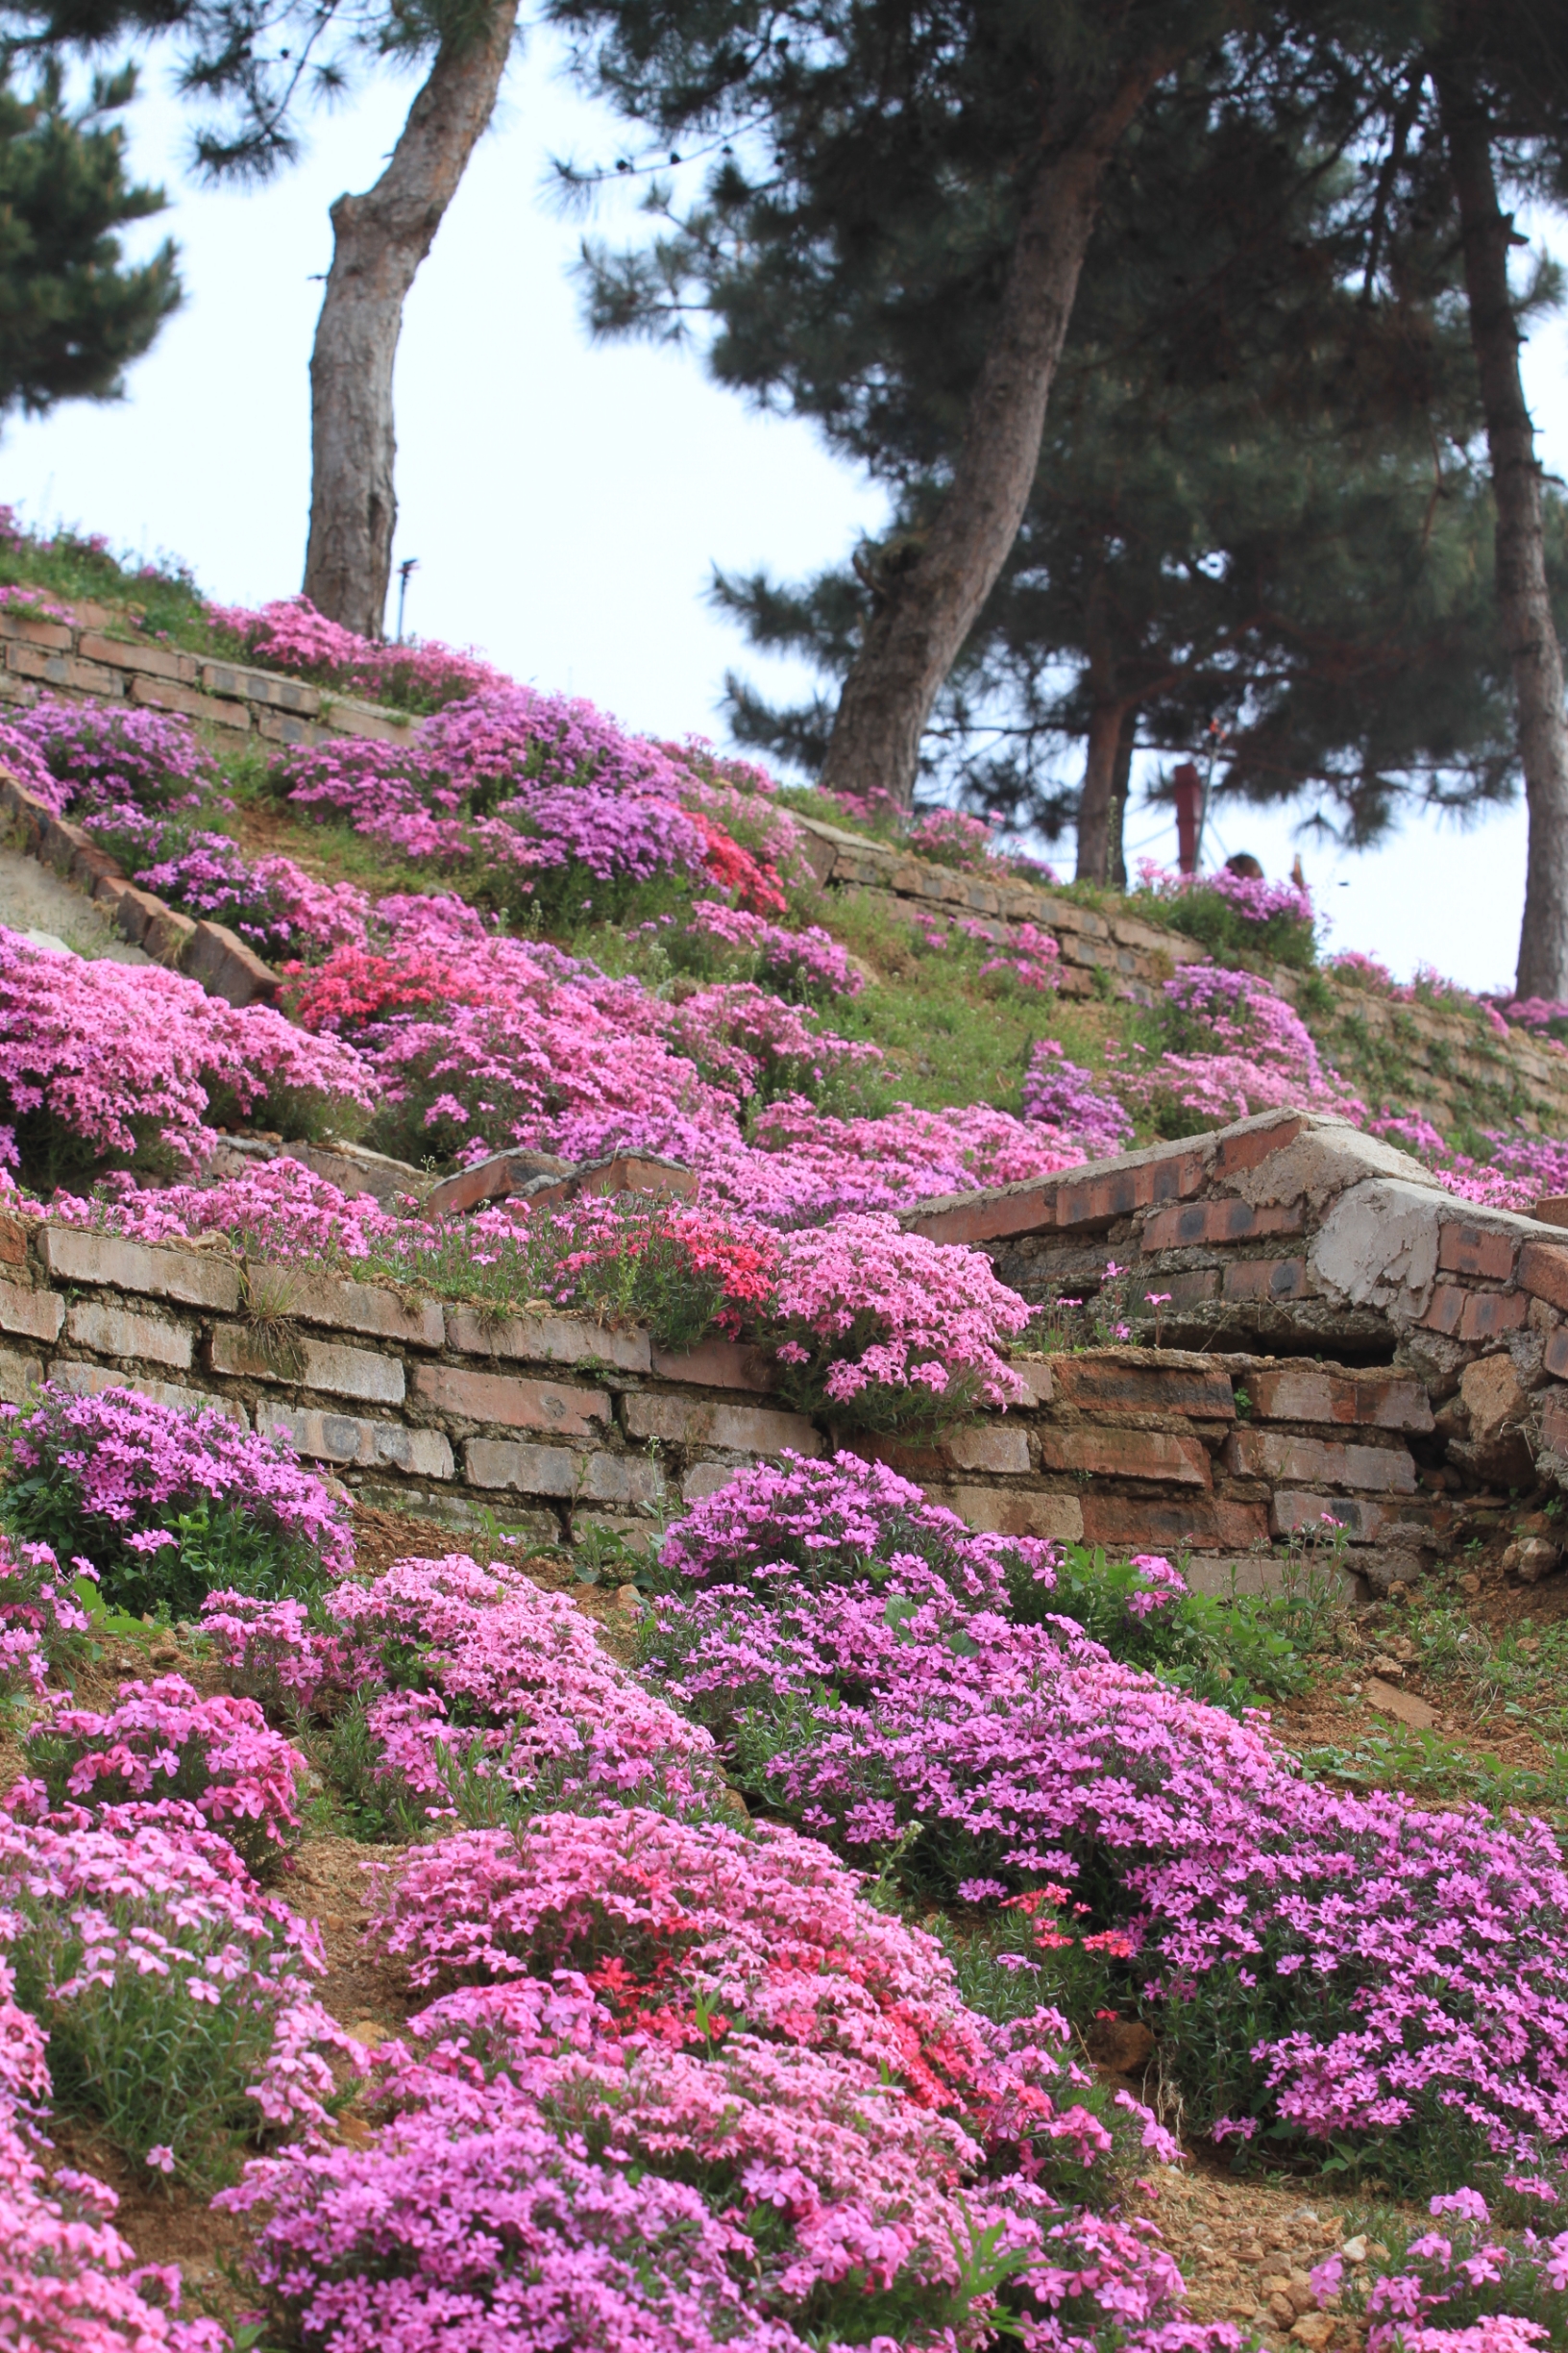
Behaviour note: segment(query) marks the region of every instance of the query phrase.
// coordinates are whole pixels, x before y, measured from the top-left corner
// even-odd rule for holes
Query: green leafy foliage
[[[163,209],[163,192],[126,179],[124,130],[113,118],[128,106],[136,88],[134,68],[94,76],[88,102],[74,112],[65,102],[61,67],[49,62],[27,98],[12,88],[9,70],[0,69],[0,413],[14,407],[40,414],[66,398],[113,399],[123,388],[123,367],[147,350],[182,295],[169,242],[146,264],[127,268],[115,231]]]
[[[1286,1588],[1279,1594],[1220,1598],[1188,1590],[1141,1614],[1130,1606],[1133,1597],[1148,1591],[1147,1579],[1133,1562],[1109,1559],[1102,1548],[1066,1547],[1051,1590],[1020,1574],[1011,1581],[1014,1613],[1026,1624],[1055,1614],[1072,1619],[1121,1662],[1148,1670],[1202,1700],[1238,1715],[1267,1700],[1299,1693],[1309,1680],[1311,1654],[1322,1646],[1335,1606],[1335,1590],[1323,1571],[1287,1567]]]

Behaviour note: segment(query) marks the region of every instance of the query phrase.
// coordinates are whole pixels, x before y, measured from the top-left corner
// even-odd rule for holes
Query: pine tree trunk
[[[1086,117],[1066,145],[1042,154],[1027,192],[996,320],[968,406],[951,485],[917,558],[889,582],[843,689],[820,782],[825,790],[886,795],[903,808],[913,801],[920,741],[934,699],[1012,549],[1037,472],[1049,392],[1066,331],[1106,165],[1138,108],[1172,61],[1160,56],[1129,69],[1108,103]]]
[[[331,619],[372,639],[382,635],[395,523],[393,375],[404,300],[493,110],[516,22],[517,0],[499,0],[486,32],[457,47],[442,44],[381,178],[363,195],[343,194],[331,208],[334,252],[310,362],[312,434],[311,508],[303,592]]]
[[[1131,761],[1131,712],[1124,700],[1108,699],[1095,701],[1090,713],[1085,776],[1078,816],[1075,879],[1099,883],[1115,882],[1121,848],[1120,813],[1115,807],[1119,796],[1124,802]]]
[[[1480,376],[1497,515],[1495,541],[1496,595],[1515,689],[1519,746],[1529,811],[1527,882],[1516,985],[1518,995],[1568,1001],[1568,723],[1564,710],[1564,664],[1551,606],[1545,561],[1542,477],[1518,364],[1519,336],[1508,287],[1507,264],[1512,224],[1499,208],[1488,112],[1476,92],[1440,69],[1434,75],[1461,233],[1471,335]]]

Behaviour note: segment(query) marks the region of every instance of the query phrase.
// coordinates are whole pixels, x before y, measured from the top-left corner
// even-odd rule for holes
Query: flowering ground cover
[[[320,1572],[306,1597],[210,1586],[194,1609],[203,1677],[136,1677],[87,1701],[66,1687],[103,1623],[61,1592],[46,1547],[17,1545],[0,1587],[0,1631],[32,1641],[16,1779],[0,1800],[0,2080],[11,2135],[0,2188],[27,2262],[0,2281],[29,2329],[52,2297],[114,2314],[124,2341],[218,2353],[228,2337],[118,2248],[101,2187],[50,2169],[47,2112],[86,2120],[135,2166],[217,2202],[240,2232],[241,2295],[276,2342],[445,2342],[459,2320],[476,2344],[981,2350],[1001,2324],[1040,2353],[1239,2353],[1246,2331],[1185,2316],[1178,2268],[1132,2206],[1134,2173],[1180,2159],[1168,2130],[1133,2093],[1098,2084],[1075,2035],[1108,2013],[1152,2023],[1164,2083],[1213,2147],[1290,2149],[1298,2166],[1362,2148],[1452,2201],[1381,2264],[1317,2282],[1390,2353],[1433,2353],[1427,2331],[1493,2325],[1562,2334],[1561,2251],[1548,2227],[1566,2125],[1562,2062],[1568,1874],[1547,1829],[1307,1782],[1255,1714],[1216,1711],[1182,1686],[1203,1621],[1168,1561],[1065,1558],[1047,1542],[975,1534],[886,1467],[851,1457],[760,1467],[689,1511],[665,1539],[645,1621],[646,1678],[613,1659],[565,1596],[461,1554],[357,1570],[346,1532],[236,1433],[214,1459],[238,1514],[309,1528]],[[310,1805],[381,1842],[367,1943],[404,1981],[413,2015],[369,2059],[324,2007],[319,1948],[293,1906],[286,1854]],[[143,1520],[214,1434],[199,1417],[109,1401],[113,1460],[85,1486],[59,1400],[39,1409],[34,1453],[78,1533],[85,1585],[131,1517]],[[772,1819],[736,1814],[735,1778]]]

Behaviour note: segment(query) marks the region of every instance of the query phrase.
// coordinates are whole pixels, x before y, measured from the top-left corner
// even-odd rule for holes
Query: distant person
[[[1264,880],[1264,870],[1259,860],[1249,853],[1242,852],[1230,856],[1225,863],[1228,870],[1242,878]]]

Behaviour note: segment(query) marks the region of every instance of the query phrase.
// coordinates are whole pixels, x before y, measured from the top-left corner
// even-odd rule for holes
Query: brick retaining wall
[[[648,1333],[531,1311],[503,1317],[295,1267],[234,1261],[222,1247],[155,1247],[10,1215],[0,1223],[0,1393],[17,1404],[45,1377],[82,1392],[127,1385],[168,1404],[212,1404],[255,1428],[287,1430],[300,1450],[370,1501],[470,1526],[485,1507],[504,1524],[553,1538],[599,1523],[634,1533],[786,1446],[815,1456],[843,1445],[900,1469],[979,1529],[1088,1540],[1116,1551],[1194,1549],[1210,1570],[1317,1527],[1325,1509],[1348,1527],[1359,1565],[1383,1583],[1450,1544],[1459,1524],[1454,1500],[1432,1490],[1424,1457],[1442,1454],[1426,1390],[1407,1374],[1138,1348],[1018,1360],[1034,1401],[918,1449],[794,1413],[771,1394],[772,1368],[754,1353],[717,1338],[679,1358],[651,1345]]]

